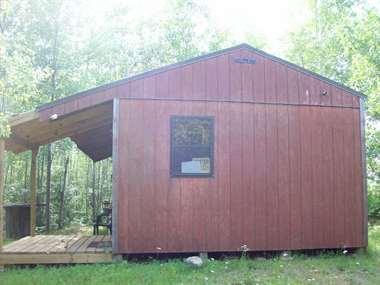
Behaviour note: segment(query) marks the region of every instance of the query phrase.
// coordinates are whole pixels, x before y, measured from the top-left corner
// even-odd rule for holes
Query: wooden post
[[[30,201],[30,235],[33,236],[35,235],[36,219],[36,209],[37,185],[36,183],[37,179],[37,170],[36,163],[38,151],[38,148],[32,150],[32,157],[30,175],[31,200]]]
[[[3,249],[3,242],[4,230],[3,232],[4,226],[4,211],[3,204],[4,190],[5,170],[5,141],[0,136],[0,253]]]

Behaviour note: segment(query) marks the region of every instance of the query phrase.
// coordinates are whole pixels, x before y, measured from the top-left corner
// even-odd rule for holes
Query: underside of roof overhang
[[[89,156],[92,160],[97,161],[110,157],[112,154],[112,131],[113,109],[113,101],[108,101],[61,117],[53,116],[47,120],[42,120],[38,112],[35,111],[21,114],[10,118],[9,121],[11,128],[11,136],[6,140],[5,144],[6,150],[16,153],[20,153],[29,150],[42,146],[67,137],[71,138],[83,152]]]

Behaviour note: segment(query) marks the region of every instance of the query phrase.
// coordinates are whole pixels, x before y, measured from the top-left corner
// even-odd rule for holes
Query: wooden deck
[[[28,236],[4,246],[2,252],[0,252],[0,266],[4,265],[19,264],[57,264],[80,263],[104,263],[112,261],[112,245],[110,236],[92,236],[88,237],[71,235],[39,235],[32,237]]]

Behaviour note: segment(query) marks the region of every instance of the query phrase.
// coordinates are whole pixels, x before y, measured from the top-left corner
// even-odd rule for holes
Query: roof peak
[[[290,68],[294,69],[307,75],[312,76],[327,83],[334,85],[339,88],[343,89],[356,96],[363,97],[363,94],[351,88],[312,71],[306,69],[293,63],[268,53],[260,49],[254,47],[247,43],[243,42],[243,43],[230,47],[181,61],[137,74],[114,81],[100,85],[96,87],[79,92],[67,97],[62,98],[50,103],[47,103],[37,107],[37,111],[41,111],[76,98],[81,96],[85,96],[91,93],[106,90],[134,80],[138,80],[144,77],[150,76],[186,65],[209,59],[238,49],[244,49],[258,54],[269,59],[285,65]]]

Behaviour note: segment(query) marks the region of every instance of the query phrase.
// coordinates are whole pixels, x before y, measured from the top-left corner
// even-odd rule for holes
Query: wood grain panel
[[[241,97],[243,101],[254,101],[253,80],[253,69],[256,67],[255,64],[245,64],[241,65],[241,77],[242,93],[242,97]],[[253,56],[247,51],[241,51],[241,56],[245,58],[250,58]]]
[[[240,58],[241,57],[241,53],[239,52],[237,53],[233,53],[229,55],[229,74],[230,74],[229,78],[230,84],[229,82],[230,89],[229,100],[237,101],[241,101],[242,99],[242,77],[241,70],[242,64],[238,64],[235,60]]]
[[[355,231],[355,219],[351,216],[356,209],[355,197],[354,192],[354,178],[353,165],[354,151],[353,126],[353,122],[350,109],[342,109],[342,117],[343,121],[341,125],[343,128],[343,142],[345,146],[343,150],[343,155],[342,160],[344,172],[345,198],[345,234],[346,244],[352,243],[355,239],[356,232]]]
[[[119,251],[124,253],[153,252],[234,251],[246,244],[251,250],[275,250],[361,246],[363,242],[362,235],[361,175],[360,162],[359,110],[324,107],[268,105],[243,103],[185,102],[142,100],[122,100],[120,115],[120,186],[118,190],[119,200]],[[171,115],[215,116],[215,172],[212,178],[170,178],[169,172],[170,144],[169,120]],[[353,219],[349,213],[353,211],[357,216]]]
[[[321,173],[324,178],[322,181],[322,189],[324,200],[322,210],[324,217],[323,224],[328,226],[325,226],[325,239],[324,246],[331,248],[334,243],[333,236],[334,224],[330,222],[333,221],[334,216],[333,209],[334,206],[333,201],[330,197],[334,195],[333,178],[334,180],[333,171],[333,152],[332,147],[333,143],[332,136],[332,126],[329,124],[332,120],[332,115],[329,109],[325,108],[320,108],[320,113],[319,117],[321,118],[322,128],[322,168]]]
[[[278,112],[277,124],[278,128],[278,138],[277,142],[278,148],[278,155],[277,159],[278,169],[278,181],[277,179],[278,187],[278,216],[279,238],[280,238],[279,247],[285,246],[286,247],[290,247],[291,242],[290,241],[291,234],[290,233],[290,211],[291,207],[290,192],[290,184],[289,161],[289,127],[288,106],[277,106]]]
[[[285,66],[281,64],[277,64],[275,69],[276,75],[276,82],[275,80],[276,86],[277,98],[277,102],[286,104],[289,100],[288,95],[288,89],[287,74],[287,70]]]
[[[253,237],[255,233],[255,226],[252,222],[255,218],[255,209],[254,205],[255,201],[254,177],[253,177],[255,165],[254,150],[254,106],[250,104],[244,104],[242,107],[242,147],[242,154],[241,158],[242,168],[242,184],[241,188],[242,196],[242,201],[241,205],[243,218],[243,229],[242,244],[246,245],[250,248],[254,248],[255,244]]]
[[[288,94],[289,101],[287,101],[291,104],[298,104],[299,102],[299,94],[298,79],[298,75],[296,71],[289,69],[288,68],[287,74],[287,78],[288,90],[292,90]]]
[[[143,226],[141,222],[140,223],[142,212],[144,209],[142,203],[148,201],[142,201],[140,197],[143,190],[144,180],[142,173],[144,167],[143,160],[143,137],[144,131],[141,126],[141,122],[143,122],[144,116],[143,108],[144,106],[144,101],[133,101],[128,105],[127,112],[129,113],[128,120],[129,121],[127,135],[125,145],[127,149],[127,154],[128,173],[125,182],[128,183],[128,198],[124,202],[128,203],[128,215],[130,218],[128,221],[128,246],[137,251],[143,250],[145,242],[142,239],[142,235],[141,230]],[[125,160],[120,156],[119,158],[121,162]],[[123,221],[123,217],[119,217],[119,221]],[[137,112],[133,110],[140,110]],[[124,179],[120,177],[118,178],[124,180]],[[122,108],[120,111],[123,112]]]
[[[295,104],[323,105],[328,106],[335,104],[346,107],[359,107],[359,97],[336,84],[312,74],[301,71],[288,64],[248,49],[240,48],[201,60],[180,64],[174,67],[137,77],[131,80],[96,88],[65,100],[41,111],[41,120],[47,120],[53,114],[64,115],[110,100],[123,97],[140,98],[147,94],[141,91],[144,80],[156,80],[157,93],[152,93],[150,98],[202,100],[226,100],[273,103],[277,102]],[[186,83],[183,90],[177,90],[168,93],[166,89],[167,82],[173,77]],[[286,82],[298,86],[299,94],[293,92],[285,96],[284,89],[276,88],[276,82]],[[236,59],[242,58],[255,60],[255,64],[237,63]],[[214,82],[214,86],[218,84],[218,89],[206,89],[206,81]],[[320,96],[322,91],[329,91],[327,96]],[[250,92],[251,87],[253,92]]]
[[[343,165],[342,159],[343,155],[343,150],[342,146],[344,145],[343,138],[343,128],[341,127],[343,114],[341,110],[337,110],[337,111],[333,113],[331,117],[333,124],[332,140],[333,156],[333,163],[334,167],[333,172],[334,178],[333,185],[334,191],[331,196],[333,202],[334,217],[332,221],[334,226],[334,241],[340,245],[340,246],[344,246],[345,226],[345,217],[343,213],[345,212],[345,191]]]
[[[216,178],[218,181],[218,199],[219,209],[218,213],[219,223],[219,244],[220,248],[230,248],[231,231],[230,206],[230,171],[231,167],[230,158],[230,119],[229,106],[225,103],[218,103],[218,117],[217,122],[219,123],[217,140],[215,141],[218,145],[218,149],[216,154],[219,160],[218,168],[216,170]]]
[[[243,244],[242,236],[243,234],[243,222],[244,216],[242,209],[243,204],[242,177],[242,146],[243,148],[242,139],[242,115],[241,104],[232,104],[229,106],[230,118],[229,122],[230,126],[230,132],[229,136],[230,144],[230,201],[230,223],[231,225],[230,248],[239,249]]]
[[[363,228],[363,224],[367,222],[367,216],[363,217],[364,210],[362,206],[366,203],[363,200],[363,183],[361,159],[361,151],[360,128],[360,111],[356,110],[352,110],[352,117],[353,123],[352,127],[353,133],[353,163],[352,161],[354,183],[353,187],[355,204],[354,213],[352,213],[355,226],[354,227],[355,238],[354,240],[355,246],[362,246],[365,242],[363,235]],[[362,201],[362,203],[358,203],[358,201]]]
[[[144,250],[153,251],[156,249],[156,234],[154,225],[157,223],[156,207],[155,203],[156,199],[156,192],[161,190],[156,189],[155,179],[146,179],[149,177],[154,177],[156,172],[155,173],[154,163],[144,163],[144,161],[155,161],[156,156],[155,147],[155,138],[158,134],[156,132],[156,122],[157,118],[155,104],[152,102],[147,102],[143,107],[142,114],[143,112],[143,119],[139,125],[143,133],[142,141],[143,149],[141,159],[143,163],[142,165],[141,180],[142,189],[140,195],[140,201],[141,217],[139,221],[141,228],[141,236],[144,241]],[[151,225],[149,226],[142,226],[144,225]]]
[[[304,248],[312,248],[314,244],[313,240],[314,236],[313,225],[313,165],[314,163],[312,155],[313,144],[312,133],[312,128],[313,124],[311,118],[311,110],[308,108],[300,108],[299,111],[300,133],[301,167],[301,190],[302,208],[301,212],[302,220],[302,244]]]
[[[276,64],[267,59],[264,62],[264,69],[265,75],[264,73],[265,79],[264,83],[265,87],[265,102],[271,103],[275,103],[277,102],[276,77]]]
[[[265,102],[265,59],[261,56],[255,56],[256,62],[254,66],[252,68],[253,86],[253,90],[254,94],[253,99],[254,102]]]
[[[263,105],[255,105],[253,114],[254,118],[254,131],[255,129],[254,144],[254,179],[253,186],[255,191],[254,196],[254,202],[253,204],[255,209],[254,214],[255,219],[254,223],[254,245],[253,249],[258,250],[264,250],[267,248],[268,242],[267,228],[268,220],[266,213],[267,209],[267,182],[266,175],[267,163],[266,155],[267,151],[266,136],[266,127],[267,123],[266,118],[266,107]]]
[[[312,81],[310,77],[305,75],[306,74],[299,73],[298,76],[298,86],[300,101],[301,104],[310,104],[311,100],[311,96],[310,91],[312,83]]]
[[[204,191],[204,203],[205,203],[204,207],[206,222],[205,226],[206,228],[206,249],[212,251],[216,251],[220,248],[219,243],[220,229],[219,231],[220,225],[223,221],[221,218],[220,211],[223,211],[219,202],[219,197],[220,193],[219,189],[220,181],[217,174],[220,165],[220,160],[218,155],[219,151],[219,145],[218,141],[220,128],[214,128],[214,138],[216,143],[214,145],[214,168],[215,170],[214,175],[215,179],[207,179],[206,191]],[[218,104],[206,104],[206,114],[214,117],[214,122],[215,126],[220,125],[218,111]]]
[[[302,172],[301,165],[301,132],[300,111],[296,108],[289,107],[288,111],[289,129],[289,179],[289,196],[290,218],[290,247],[295,248],[302,248],[303,235],[303,220],[304,218],[302,214],[302,199],[304,190],[301,186],[301,176]]]
[[[266,175],[266,190],[267,196],[266,205],[267,224],[266,222],[267,241],[267,248],[279,249],[279,208],[278,185],[278,136],[277,113],[277,107],[272,105],[266,105],[266,146],[267,144],[266,153],[266,158],[267,162],[265,175]]]
[[[228,56],[224,55],[222,56],[218,56],[217,59],[217,65],[218,85],[218,90],[219,92],[218,97],[222,100],[229,100],[230,98],[230,75],[229,60]]]
[[[217,59],[213,58],[205,62],[206,67],[206,99],[211,100],[217,100],[217,99],[219,95],[218,82],[217,63]]]

